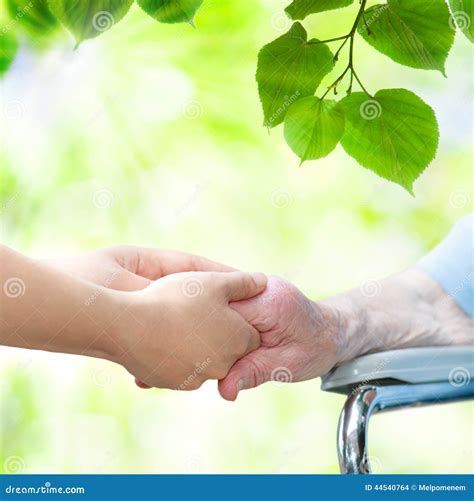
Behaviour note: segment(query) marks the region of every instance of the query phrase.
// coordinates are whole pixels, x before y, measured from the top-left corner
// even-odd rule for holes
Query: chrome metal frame
[[[341,473],[352,474],[366,474],[371,473],[368,451],[368,431],[370,417],[376,413],[404,407],[445,403],[474,399],[474,381],[466,381],[461,386],[448,382],[442,382],[422,384],[390,384],[364,385],[355,389],[348,397],[340,416],[338,430],[338,456]]]

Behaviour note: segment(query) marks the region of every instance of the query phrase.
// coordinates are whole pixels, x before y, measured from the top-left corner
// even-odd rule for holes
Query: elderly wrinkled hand
[[[224,399],[235,400],[240,390],[252,388],[271,380],[290,382],[307,380],[325,374],[336,364],[340,345],[340,339],[332,308],[311,301],[294,286],[285,280],[277,277],[269,277],[267,287],[264,292],[252,299],[232,303],[232,307],[260,332],[261,344],[258,349],[248,354],[236,363],[225,378],[219,382],[219,390]]]

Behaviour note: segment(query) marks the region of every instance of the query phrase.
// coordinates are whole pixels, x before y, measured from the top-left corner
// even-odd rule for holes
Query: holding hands
[[[236,363],[225,378],[219,382],[219,390],[223,398],[234,401],[240,390],[252,388],[272,380],[280,382],[296,382],[311,379],[325,374],[337,363],[340,352],[340,333],[337,328],[333,311],[328,307],[311,301],[294,286],[285,280],[278,277],[270,277],[265,291],[256,297],[231,304],[245,319],[261,333],[261,346],[245,356]]]
[[[128,348],[116,359],[143,384],[163,388],[190,390],[199,388],[203,382],[209,379],[223,379],[236,361],[260,345],[259,332],[229,306],[230,302],[253,297],[265,288],[267,278],[263,275],[238,272],[188,272],[169,275],[155,282],[145,289],[124,297],[124,306],[131,314],[131,320],[125,323],[119,334],[119,344]]]
[[[43,261],[32,260],[5,247],[0,247],[0,279],[4,287],[0,315],[0,344],[11,346],[99,357],[121,364],[134,376],[139,386],[191,390],[197,389],[208,379],[219,379],[219,392],[226,400],[235,400],[240,390],[253,388],[267,381],[294,382],[311,379],[325,374],[338,364],[369,352],[416,346],[459,344],[472,344],[473,322],[428,274],[416,267],[379,281],[376,295],[367,294],[362,286],[324,301],[313,302],[286,280],[257,273],[245,273],[203,258],[183,253],[125,246],[100,250],[65,260]]]
[[[97,251],[52,263],[56,268],[99,286],[127,294],[113,294],[120,311],[125,313],[114,334],[110,359],[122,365],[137,378],[137,384],[143,388],[154,387],[188,390],[198,389],[207,379],[223,379],[236,361],[261,345],[258,331],[233,309],[228,306],[230,302],[248,299],[262,292],[266,285],[266,276],[260,273],[243,273],[201,257],[175,251],[164,251],[128,246],[121,246]]]
[[[160,251],[127,246],[101,250],[63,261],[55,262],[55,266],[96,284],[121,291],[138,291],[124,296],[123,308],[130,312],[130,320],[118,334],[119,346],[125,347],[122,353],[115,353],[113,359],[126,367],[137,379],[137,384],[144,388],[153,387],[191,390],[199,388],[206,379],[218,379],[221,396],[234,401],[239,390],[252,388],[272,379],[282,379],[295,382],[323,375],[335,365],[339,341],[329,309],[312,302],[290,283],[277,277],[270,277],[268,284],[264,275],[242,273],[204,258],[174,251]]]

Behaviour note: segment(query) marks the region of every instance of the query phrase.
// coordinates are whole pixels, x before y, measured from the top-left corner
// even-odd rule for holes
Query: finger
[[[257,350],[250,353],[235,363],[225,378],[218,382],[218,386],[219,392],[223,398],[230,401],[234,401],[241,390],[253,388],[258,386],[271,379],[271,372],[267,367],[265,362],[267,349],[262,347]]]
[[[139,388],[144,389],[149,389],[152,387],[150,386],[136,378],[135,379],[135,383]]]
[[[267,283],[267,278],[265,274],[261,273],[249,273],[236,271],[222,274],[215,274],[213,280],[223,289],[225,296],[228,301],[237,301],[251,298],[262,292],[265,288]]]
[[[136,291],[144,289],[152,282],[148,279],[130,272],[122,268],[119,272],[116,271],[109,280],[104,280],[104,286],[110,289],[128,292],[129,291]]]
[[[250,324],[256,328],[260,332],[264,332],[268,331],[271,324],[272,319],[266,314],[268,310],[264,302],[265,300],[264,295],[259,295],[256,297],[246,300],[231,302],[229,306],[234,310]]]
[[[234,328],[236,333],[235,336],[243,337],[247,337],[247,342],[246,346],[245,351],[240,354],[239,358],[243,357],[249,353],[259,348],[261,344],[261,336],[258,330],[243,319],[241,315],[234,311],[230,311],[229,323],[233,321],[232,325],[236,324]]]
[[[261,345],[260,334],[254,327],[249,324],[236,312],[226,306],[227,310],[225,314],[225,325],[226,333],[221,348],[227,347],[229,352],[233,354],[234,359],[229,361],[228,370],[239,359],[258,348]]]
[[[151,280],[156,280],[164,276],[180,272],[203,271],[224,272],[235,271],[235,269],[226,265],[215,262],[206,258],[178,251],[170,250],[161,250],[149,248],[136,248],[137,258],[136,274]]]
[[[246,355],[251,352],[255,351],[257,349],[261,346],[261,336],[259,332],[254,328],[252,326],[247,349],[247,350],[244,355]]]

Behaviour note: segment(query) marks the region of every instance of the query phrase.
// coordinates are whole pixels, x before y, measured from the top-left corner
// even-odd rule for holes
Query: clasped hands
[[[200,257],[178,252],[125,246],[99,250],[66,260],[49,262],[52,266],[97,286],[97,293],[110,295],[111,309],[117,310],[116,321],[104,331],[103,357],[122,365],[134,376],[139,386],[191,390],[198,389],[207,379],[219,380],[219,392],[226,400],[235,400],[240,390],[254,387],[272,379],[294,382],[313,378],[325,374],[340,360],[341,342],[332,308],[309,300],[295,287],[283,279],[258,273],[245,273]]]

